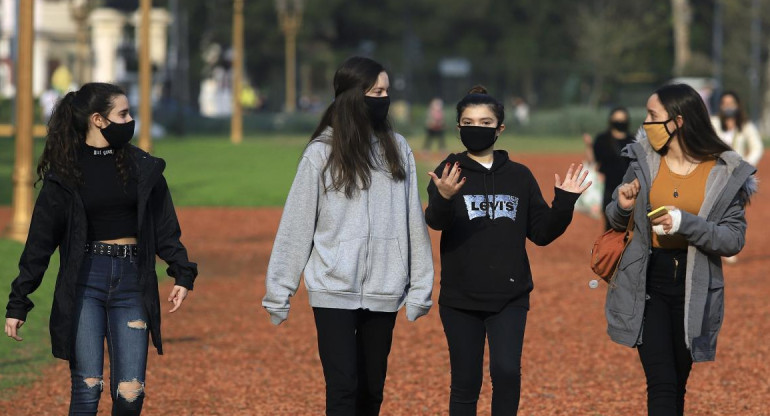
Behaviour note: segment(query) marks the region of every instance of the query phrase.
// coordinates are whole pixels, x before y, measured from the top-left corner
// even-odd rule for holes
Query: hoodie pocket
[[[365,237],[340,242],[337,249],[334,265],[323,276],[323,288],[329,291],[344,292],[351,292],[355,293],[360,292],[361,282],[366,273],[366,248],[367,238]]]
[[[365,293],[375,295],[401,297],[405,291],[408,281],[408,276],[406,267],[402,256],[399,242],[397,238],[386,239],[372,238],[369,256],[371,265],[365,286]]]

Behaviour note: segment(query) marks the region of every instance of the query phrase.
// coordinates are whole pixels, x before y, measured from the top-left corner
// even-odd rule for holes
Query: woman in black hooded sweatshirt
[[[483,87],[476,86],[457,104],[457,120],[461,139],[468,151],[451,155],[430,174],[432,181],[428,186],[429,202],[426,212],[426,221],[430,227],[441,231],[441,268],[440,315],[449,347],[451,374],[450,416],[475,415],[482,380],[485,337],[489,338],[491,379],[493,384],[492,415],[516,415],[520,393],[520,363],[529,299],[533,286],[525,245],[527,238],[539,245],[547,245],[563,233],[571,221],[575,202],[591,183],[583,183],[588,172],[571,164],[563,181],[555,174],[555,196],[551,208],[544,200],[537,182],[528,168],[509,159],[507,152],[494,149],[494,143],[504,128],[504,109],[501,103],[489,95]]]

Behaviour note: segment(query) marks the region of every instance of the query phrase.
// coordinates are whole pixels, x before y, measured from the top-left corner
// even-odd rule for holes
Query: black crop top
[[[132,174],[125,186],[116,166],[114,150],[110,148],[99,148],[83,145],[78,162],[83,176],[83,184],[79,187],[81,198],[84,204],[88,223],[88,241],[102,241],[137,236],[138,221],[137,216],[137,181]]]

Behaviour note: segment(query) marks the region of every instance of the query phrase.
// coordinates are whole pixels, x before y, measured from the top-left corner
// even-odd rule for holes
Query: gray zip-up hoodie
[[[721,257],[736,255],[744,247],[746,226],[745,205],[756,190],[755,168],[743,161],[735,151],[721,153],[707,179],[705,195],[698,215],[682,211],[681,225],[678,232],[689,241],[686,270],[684,326],[687,346],[694,361],[714,361],[716,352],[716,344],[724,313],[724,286]],[[624,184],[639,178],[640,191],[637,197],[634,214],[635,226],[634,235],[621,259],[617,274],[608,288],[605,309],[608,325],[608,333],[613,341],[631,347],[640,344],[645,304],[647,267],[651,246],[651,226],[646,214],[650,212],[649,191],[660,166],[660,155],[651,148],[644,129],[639,129],[636,142],[625,147],[621,155],[631,158],[631,162],[623,180]],[[612,201],[606,208],[606,214],[613,228],[619,230],[625,229],[631,213],[618,206],[618,192],[616,188]]]
[[[372,169],[370,188],[356,191],[352,198],[347,198],[343,192],[325,189],[324,184],[332,184],[329,172],[322,176],[330,150],[331,128],[327,128],[322,134],[308,145],[302,157],[285,205],[269,263],[266,278],[266,292],[263,305],[276,325],[287,319],[290,307],[289,298],[296,294],[302,271],[311,306],[344,309],[366,309],[383,312],[395,312],[406,303],[407,318],[412,321],[427,313],[432,305],[431,296],[434,276],[431,245],[425,222],[418,191],[414,157],[405,139],[398,134],[394,134],[407,177],[404,181],[395,181],[383,167]]]

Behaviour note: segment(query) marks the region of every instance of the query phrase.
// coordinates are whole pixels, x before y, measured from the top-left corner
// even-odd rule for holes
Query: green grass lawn
[[[209,138],[169,139],[156,142],[154,153],[167,161],[166,176],[169,182],[176,206],[281,206],[284,202],[308,138],[299,136],[275,136],[267,138],[247,137],[242,144],[234,146],[225,138]],[[581,152],[582,142],[579,137],[572,140],[558,137],[516,137],[504,134],[498,142],[498,148],[508,149],[514,159],[517,153],[566,152]],[[418,169],[421,190],[424,198],[428,177],[426,172],[433,169],[443,156],[435,152],[433,158],[419,158]],[[454,135],[447,135],[448,152],[457,152],[463,150],[460,140]],[[422,137],[410,140],[412,148],[418,153],[422,146]]]

